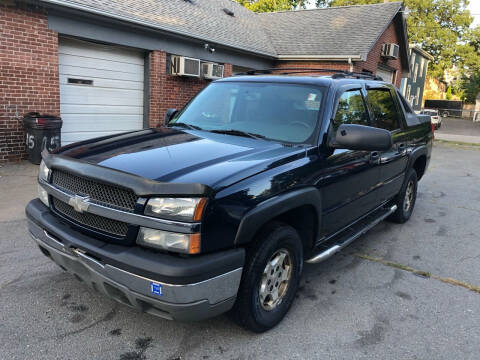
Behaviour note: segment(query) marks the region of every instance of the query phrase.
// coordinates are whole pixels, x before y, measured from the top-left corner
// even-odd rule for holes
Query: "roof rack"
[[[304,73],[334,73],[331,78],[337,79],[350,77],[348,78],[367,79],[380,81],[384,81],[380,76],[366,72],[354,72],[343,70],[323,68],[268,68],[266,69],[261,69],[251,70],[244,72],[235,74],[235,76],[248,75],[261,75],[277,73],[280,75],[303,74]]]

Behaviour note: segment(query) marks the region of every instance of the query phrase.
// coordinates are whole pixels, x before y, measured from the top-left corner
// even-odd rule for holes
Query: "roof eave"
[[[277,58],[281,61],[286,61],[299,60],[303,61],[312,60],[338,61],[349,61],[347,60],[356,61],[361,61],[363,58],[359,55],[278,55]]]
[[[403,53],[402,60],[403,70],[409,72],[410,66],[410,61],[408,52],[409,46],[407,27],[406,21],[403,15],[404,8],[403,5],[399,11],[396,16],[393,20],[395,20],[395,18],[399,19],[401,28],[401,32],[400,34],[403,41],[403,49]]]
[[[66,8],[90,14],[121,21],[125,23],[152,29],[184,37],[189,39],[215,44],[235,50],[273,59],[277,58],[276,53],[270,53],[255,49],[235,46],[231,44],[218,42],[218,40],[211,39],[194,36],[186,32],[178,31],[173,31],[146,21],[136,19],[125,16],[118,15],[86,6],[69,2],[67,5],[64,0],[39,0],[47,6],[52,6],[64,9]],[[38,3],[38,1],[33,0],[23,0],[29,3],[33,2]]]
[[[434,59],[434,57],[419,46],[415,44],[410,44],[410,48],[415,50],[416,51],[420,53],[425,57],[431,61],[435,60]]]

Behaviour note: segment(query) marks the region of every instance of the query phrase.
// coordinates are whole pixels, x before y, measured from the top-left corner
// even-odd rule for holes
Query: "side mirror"
[[[341,124],[337,130],[335,139],[331,146],[335,148],[340,148],[352,150],[377,151],[385,151],[391,149],[393,144],[391,133],[387,130],[368,126],[349,124]]]
[[[178,111],[178,110],[174,108],[170,108],[166,110],[164,117],[164,124],[167,125],[174,116]]]

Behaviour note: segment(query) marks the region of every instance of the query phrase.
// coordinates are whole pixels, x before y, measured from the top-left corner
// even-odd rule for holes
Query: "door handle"
[[[370,163],[377,163],[377,165],[380,161],[380,153],[376,151],[374,151],[370,153]]]

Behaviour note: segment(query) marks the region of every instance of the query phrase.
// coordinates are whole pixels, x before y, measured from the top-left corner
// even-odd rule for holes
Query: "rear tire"
[[[397,210],[387,219],[393,222],[400,223],[404,223],[408,221],[413,211],[416,200],[418,183],[416,170],[410,169],[407,173],[406,180],[401,190],[397,196],[394,204],[398,205],[397,206]]]
[[[271,222],[257,236],[251,247],[247,251],[247,258],[235,304],[230,313],[234,321],[245,328],[258,333],[266,331],[274,327],[284,318],[295,298],[301,276],[303,265],[303,244],[296,230],[290,226],[280,222]]]

